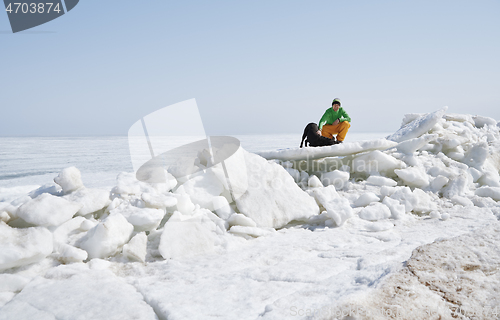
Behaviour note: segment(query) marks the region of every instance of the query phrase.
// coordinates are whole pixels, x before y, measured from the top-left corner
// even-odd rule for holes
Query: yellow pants
[[[337,141],[342,141],[344,140],[348,130],[350,128],[350,124],[348,121],[344,121],[336,125],[329,125],[327,124],[323,125],[322,130],[321,129],[322,136],[333,139],[333,135],[337,134]]]

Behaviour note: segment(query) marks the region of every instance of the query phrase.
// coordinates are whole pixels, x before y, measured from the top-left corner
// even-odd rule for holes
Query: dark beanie
[[[332,106],[333,104],[337,104],[341,105],[341,102],[339,98],[335,98],[332,102]]]

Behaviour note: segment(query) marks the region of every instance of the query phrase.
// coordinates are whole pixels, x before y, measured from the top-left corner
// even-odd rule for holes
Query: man
[[[326,110],[319,123],[319,127],[318,134],[331,139],[335,139],[333,135],[337,135],[336,140],[340,143],[344,142],[345,137],[350,126],[351,119],[341,106],[341,101],[337,98],[335,98],[332,103],[332,107]]]

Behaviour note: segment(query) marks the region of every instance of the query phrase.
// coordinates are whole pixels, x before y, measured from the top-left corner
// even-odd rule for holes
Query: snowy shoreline
[[[270,319],[297,318],[340,319],[347,315],[337,312],[353,305],[363,308],[349,319],[390,319],[379,310],[399,311],[391,318],[420,319],[438,318],[451,319],[459,306],[463,315],[472,314],[478,319],[491,319],[500,303],[495,294],[500,286],[499,218],[500,214],[500,129],[496,120],[478,116],[449,114],[443,109],[431,114],[406,114],[400,130],[384,139],[319,148],[289,149],[258,153],[269,160],[241,148],[222,164],[215,164],[201,151],[195,159],[184,159],[165,173],[166,182],[152,184],[137,180],[134,174],[120,173],[112,190],[85,188],[79,169],[71,167],[61,171],[54,181],[34,190],[20,187],[10,192],[25,194],[0,203],[0,319],[22,318],[73,319],[77,318],[192,319]]]

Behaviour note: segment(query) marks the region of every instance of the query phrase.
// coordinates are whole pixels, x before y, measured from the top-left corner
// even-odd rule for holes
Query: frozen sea
[[[121,136],[105,137],[0,137],[0,188],[5,187],[33,186],[49,183],[64,168],[74,166],[81,171],[84,184],[89,187],[111,187],[115,185],[117,175],[121,172],[133,172],[127,137]],[[301,134],[278,134],[274,135],[235,135],[240,141],[244,149],[251,152],[296,147],[300,144]],[[346,141],[356,141],[374,139],[384,137],[391,133],[376,132],[374,133],[350,133]]]

